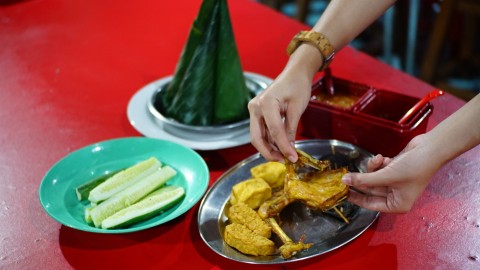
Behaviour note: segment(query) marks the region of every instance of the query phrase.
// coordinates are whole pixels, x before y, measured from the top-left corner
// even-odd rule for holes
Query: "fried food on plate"
[[[231,205],[236,205],[237,203],[242,202],[246,204],[253,209],[257,209],[263,202],[271,197],[272,193],[272,189],[268,183],[264,180],[260,178],[252,178],[238,183],[232,187],[232,191],[230,201]]]
[[[294,242],[282,229],[278,223],[275,218],[271,217],[267,219],[273,230],[281,240],[284,244],[281,246],[279,248],[280,253],[285,260],[295,255],[299,252],[309,248],[314,244],[310,243],[304,243],[304,235],[298,242]]]
[[[301,201],[304,204],[312,208],[321,210],[322,211],[326,211],[334,207],[341,201],[347,197],[349,189],[347,185],[343,184],[341,180],[343,175],[347,173],[347,169],[343,167],[335,170],[328,170],[309,175],[308,180],[296,179],[291,179],[286,182],[285,190],[288,198]]]
[[[240,182],[233,186],[230,200],[231,206],[227,215],[231,224],[225,227],[224,239],[227,244],[246,254],[253,255],[270,255],[278,251],[285,260],[301,251],[312,247],[313,243],[304,243],[304,234],[297,242],[291,239],[283,230],[277,221],[281,221],[279,214],[285,207],[293,202],[298,201],[310,208],[325,211],[332,209],[336,211],[348,225],[349,220],[335,207],[348,197],[349,188],[341,182],[342,176],[347,172],[347,168],[343,168],[332,170],[328,160],[319,160],[298,149],[299,160],[294,164],[287,160],[285,165],[277,162],[267,162],[253,167],[250,171],[253,178]],[[276,248],[269,235],[273,231],[284,244]]]
[[[264,180],[274,189],[283,186],[286,170],[285,164],[279,162],[272,161],[266,162],[258,165],[250,169],[252,177],[256,178],[260,178]]]
[[[258,256],[265,256],[273,254],[276,250],[275,243],[269,239],[263,236],[256,234],[244,225],[237,223],[231,223],[225,227],[224,239],[226,243],[230,246],[235,248],[241,252],[245,254],[253,255]]]
[[[271,227],[263,220],[260,217],[255,210],[252,209],[243,203],[239,203],[234,205],[229,208],[228,217],[232,223],[236,223],[245,225],[248,229],[252,230],[255,234],[266,237],[266,238],[270,238],[271,234]]]
[[[259,216],[263,219],[268,219],[266,218],[277,216],[286,206],[295,201],[296,200],[288,198],[286,192],[282,189],[281,189],[274,191],[271,197],[267,200],[258,208],[257,212]]]

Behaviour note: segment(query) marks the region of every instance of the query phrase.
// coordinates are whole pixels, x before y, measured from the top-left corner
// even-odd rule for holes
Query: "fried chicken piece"
[[[310,248],[314,244],[312,243],[303,243],[303,239],[302,239],[298,242],[288,242],[283,245],[279,248],[281,254],[284,259],[288,259],[295,255],[300,251]]]
[[[319,171],[323,171],[329,169],[331,165],[329,160],[319,160],[315,158],[303,151],[297,148],[296,151],[298,155],[298,159],[297,163],[301,166],[305,166],[306,165],[311,167],[314,168]]]
[[[249,183],[252,179],[247,180],[238,184],[232,188],[231,204],[229,218],[233,222],[225,227],[224,239],[227,244],[246,254],[255,255],[271,255],[276,251],[274,242],[261,234],[257,229],[260,225],[255,225],[258,216],[269,228],[269,232],[273,231],[283,243],[279,250],[283,258],[287,259],[306,249],[311,247],[314,243],[304,243],[304,235],[298,242],[294,242],[282,229],[276,219],[281,211],[292,202],[299,201],[311,208],[326,211],[333,208],[348,224],[348,220],[335,207],[348,196],[348,187],[341,182],[342,176],[348,172],[346,168],[331,170],[329,161],[316,159],[301,150],[297,149],[299,156],[298,162],[292,163],[286,160],[286,167],[285,176],[282,187],[274,189],[273,194],[270,186],[270,194],[265,193],[255,185],[262,182]],[[253,208],[248,202],[252,199],[255,203]],[[314,168],[314,172],[306,170],[307,167]],[[256,214],[249,211],[258,208]],[[257,173],[261,174],[262,170],[258,169]],[[242,202],[246,202],[248,206],[243,205]],[[252,175],[255,170],[251,170]],[[268,185],[266,181],[262,180]]]
[[[285,207],[294,201],[294,199],[289,199],[284,191],[284,189],[279,189],[281,190],[277,190],[273,193],[271,198],[267,200],[261,205],[257,211],[258,215],[263,219],[264,219],[278,215]]]
[[[341,182],[341,174],[338,182],[339,170],[330,170],[330,161],[326,160],[318,160],[298,149],[296,149],[299,159],[297,163],[292,163],[286,159],[286,171],[283,189],[274,191],[271,197],[262,204],[257,211],[260,217],[264,219],[278,215],[288,204],[298,200],[310,207],[324,211],[324,209],[329,209],[335,205],[339,198],[344,198],[348,192],[348,187]],[[305,167],[315,168],[315,172],[297,174],[296,170]],[[346,169],[342,167],[341,172]]]
[[[256,234],[267,238],[271,238],[271,227],[263,220],[260,217],[255,210],[252,209],[243,203],[239,203],[234,205],[229,208],[228,217],[232,223],[236,223],[245,225],[245,226]]]
[[[272,228],[272,229],[278,236],[284,244],[279,248],[281,254],[284,259],[287,259],[291,257],[296,255],[299,252],[306,249],[310,248],[314,244],[312,243],[304,243],[304,236],[302,236],[299,242],[294,242],[281,228],[275,219],[275,218],[271,217],[267,219]]]
[[[256,234],[244,225],[237,223],[231,223],[225,227],[224,238],[225,242],[230,246],[236,249],[245,254],[253,255],[258,256],[263,256],[272,255],[276,250],[274,242],[267,238]]]
[[[259,216],[267,221],[271,226],[274,233],[281,239],[284,244],[278,249],[285,260],[293,256],[299,252],[311,247],[314,243],[304,243],[304,236],[296,243],[284,232],[275,219],[286,206],[295,201],[299,201],[303,204],[311,208],[326,211],[332,208],[348,223],[348,220],[334,207],[346,198],[348,194],[348,187],[340,181],[342,176],[347,173],[347,169],[343,168],[331,170],[329,161],[321,161],[314,158],[304,152],[297,149],[299,155],[299,159],[297,163],[292,163],[286,160],[286,174],[283,189],[274,192],[271,198],[265,201],[259,208],[257,212]],[[306,167],[315,168],[314,172],[307,172],[297,173],[298,169],[306,169]]]
[[[314,209],[318,209],[322,211],[328,210],[335,206],[347,196],[349,190],[347,185],[343,184],[341,180],[343,175],[344,175],[349,171],[345,168],[340,168],[335,170],[327,170],[322,172],[318,172],[314,174],[309,174],[306,180],[303,180],[293,177],[286,182],[285,187],[285,191],[288,198],[301,201],[304,204]]]

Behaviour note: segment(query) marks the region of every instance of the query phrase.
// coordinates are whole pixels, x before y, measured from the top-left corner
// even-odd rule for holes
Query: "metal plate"
[[[156,121],[155,117],[148,111],[148,105],[154,92],[165,82],[171,80],[172,76],[167,76],[149,83],[141,88],[133,95],[128,104],[127,109],[127,116],[130,123],[138,132],[147,137],[168,140],[191,148],[197,150],[215,150],[224,149],[246,144],[250,142],[250,136],[249,125],[232,136],[232,132],[225,132],[225,134],[209,135],[198,133],[191,137],[185,136],[178,136],[168,132],[160,121]],[[263,75],[251,72],[245,72],[245,74],[261,83],[262,87],[269,85],[273,80]]]
[[[288,206],[281,212],[282,228],[294,241],[298,241],[302,235],[305,235],[305,243],[315,243],[310,249],[300,252],[295,256],[287,260],[283,259],[280,254],[269,256],[252,256],[243,254],[226,244],[223,239],[224,229],[228,222],[224,212],[228,207],[232,187],[237,183],[251,177],[250,169],[255,166],[267,161],[258,154],[256,154],[240,162],[222,175],[207,192],[200,205],[198,217],[199,231],[202,239],[211,249],[220,255],[235,261],[253,264],[277,264],[297,261],[315,257],[333,250],[353,240],[365,231],[378,217],[378,212],[365,209],[346,202],[342,205],[351,211],[348,215],[351,222],[347,224],[335,215],[312,210],[299,203],[294,203]],[[349,171],[365,172],[368,159],[374,156],[370,153],[351,144],[335,140],[306,140],[296,142],[296,147],[319,159],[328,159],[336,166],[348,166]],[[281,242],[273,235],[272,239],[279,248]]]
[[[197,140],[207,141],[218,140],[224,138],[230,138],[246,132],[249,127],[250,119],[247,117],[246,119],[236,122],[222,125],[204,126],[197,126],[184,124],[162,114],[160,110],[156,107],[155,103],[167,88],[173,78],[172,76],[170,79],[163,82],[156,90],[153,94],[148,103],[148,109],[151,114],[158,125],[163,127],[167,132],[183,138],[194,138]],[[257,76],[248,72],[244,72],[246,86],[253,98],[266,89],[270,83],[270,82],[262,80]]]

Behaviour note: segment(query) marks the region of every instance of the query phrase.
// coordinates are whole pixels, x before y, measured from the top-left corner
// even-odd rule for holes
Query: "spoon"
[[[400,124],[403,124],[407,122],[410,118],[412,116],[418,112],[426,103],[435,98],[444,94],[444,91],[437,89],[435,89],[435,90],[427,94],[414,105],[399,121]]]

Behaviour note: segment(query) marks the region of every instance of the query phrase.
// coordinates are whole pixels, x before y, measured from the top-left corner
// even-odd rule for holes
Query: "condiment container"
[[[315,92],[321,90],[322,78],[312,85],[312,97],[300,121],[300,134],[308,138],[329,139],[336,139],[354,144],[374,154],[380,154],[390,157],[396,156],[407,144],[412,138],[425,132],[429,117],[434,109],[431,103],[427,103],[404,124],[397,123],[401,118],[420,98],[405,95],[382,89],[378,89],[365,85],[333,77],[335,94],[339,93],[357,95],[358,99],[350,108],[340,108],[314,98]]]

